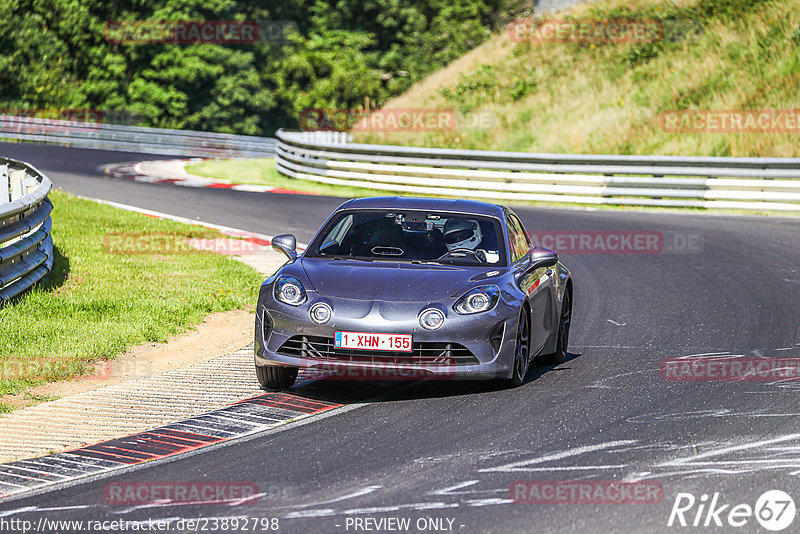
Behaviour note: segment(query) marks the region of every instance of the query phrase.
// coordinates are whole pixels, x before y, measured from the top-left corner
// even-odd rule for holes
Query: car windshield
[[[309,248],[305,256],[374,261],[419,262],[504,266],[506,259],[500,223],[498,219],[467,214],[455,214],[439,212],[372,210],[344,211],[334,217],[323,229]]]

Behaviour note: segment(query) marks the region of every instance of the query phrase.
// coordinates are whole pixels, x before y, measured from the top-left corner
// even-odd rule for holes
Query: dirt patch
[[[209,315],[191,331],[170,337],[166,343],[144,343],[133,347],[115,359],[102,362],[97,365],[94,373],[74,380],[44,384],[31,388],[24,393],[1,396],[2,403],[21,408],[119,383],[144,377],[187,366],[237,351],[253,341],[254,314],[241,309]]]

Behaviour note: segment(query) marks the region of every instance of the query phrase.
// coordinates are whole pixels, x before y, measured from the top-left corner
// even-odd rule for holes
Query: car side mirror
[[[530,256],[531,258],[531,267],[550,267],[556,265],[558,261],[558,254],[556,251],[543,247],[536,247],[531,250]]]
[[[294,261],[297,257],[296,244],[296,239],[294,235],[290,234],[283,234],[272,238],[272,245],[273,249],[285,255],[290,261]]]

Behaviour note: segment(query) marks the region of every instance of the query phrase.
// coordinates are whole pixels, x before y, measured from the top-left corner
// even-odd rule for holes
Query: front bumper
[[[366,379],[378,379],[382,376],[442,379],[485,379],[510,376],[513,364],[519,304],[508,303],[503,297],[493,310],[472,315],[460,315],[451,310],[455,299],[439,302],[401,302],[367,301],[340,298],[329,299],[307,288],[308,300],[301,306],[291,306],[275,300],[272,293],[272,284],[264,284],[260,292],[255,324],[255,363],[260,366],[276,365],[315,369],[325,372],[343,369],[361,371],[346,374],[350,377],[362,376]],[[370,351],[348,351],[363,354],[365,358],[348,359],[308,357],[312,352],[289,354],[281,349],[290,338],[301,336],[312,338],[333,338],[335,330],[368,333],[411,334],[415,345],[426,346],[443,343],[460,345],[475,357],[468,363],[451,364],[431,363],[429,358],[421,358],[401,352],[377,354],[369,359]],[[434,332],[423,329],[418,322],[419,313],[428,308],[437,308],[445,314],[445,324]],[[317,325],[310,320],[308,309],[317,302],[325,302],[333,308],[333,315],[326,325]],[[373,361],[353,361],[357,359]]]

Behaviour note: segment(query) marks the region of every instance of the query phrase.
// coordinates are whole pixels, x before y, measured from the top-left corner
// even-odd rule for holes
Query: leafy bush
[[[278,126],[296,126],[304,108],[347,108],[379,104],[487,39],[496,13],[504,11],[504,0],[302,0],[267,4],[224,0],[170,0],[105,2],[101,0],[11,0],[0,4],[0,108],[63,108],[113,110],[130,113],[140,125],[250,134],[270,134]],[[297,29],[286,42],[260,42],[248,45],[113,44],[105,39],[106,24],[115,21],[155,21],[247,20],[260,21],[292,21]]]

